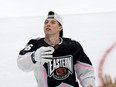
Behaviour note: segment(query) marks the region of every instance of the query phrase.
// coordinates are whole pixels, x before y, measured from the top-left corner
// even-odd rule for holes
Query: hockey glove
[[[54,52],[54,48],[50,46],[48,47],[41,47],[35,51],[34,56],[35,61],[39,62],[43,64],[46,62],[47,64],[47,62],[52,60],[50,58],[54,57],[53,56],[52,53]],[[47,58],[48,58],[48,59],[47,60]]]

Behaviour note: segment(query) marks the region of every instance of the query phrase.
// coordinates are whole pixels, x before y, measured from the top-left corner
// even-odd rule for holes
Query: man
[[[44,29],[45,37],[43,38],[36,39],[32,39],[29,41],[24,49],[20,51],[19,56],[17,61],[19,68],[23,70],[24,71],[34,71],[35,77],[36,78],[38,87],[79,87],[78,83],[76,80],[76,75],[82,86],[83,87],[95,87],[95,81],[94,72],[91,61],[89,59],[85,53],[81,45],[76,41],[69,38],[64,38],[63,35],[63,23],[61,18],[59,15],[52,11],[50,11],[44,23]]]

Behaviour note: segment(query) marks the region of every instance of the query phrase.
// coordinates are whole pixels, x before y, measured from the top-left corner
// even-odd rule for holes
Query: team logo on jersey
[[[54,76],[52,77],[58,80],[61,80],[66,79],[69,75],[73,73],[73,57],[70,55],[67,56],[53,57],[52,61],[49,61],[48,64],[48,76],[50,77]]]

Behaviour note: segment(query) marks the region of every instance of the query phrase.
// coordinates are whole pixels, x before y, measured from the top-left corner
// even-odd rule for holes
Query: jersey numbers
[[[28,44],[30,45],[25,45],[27,46],[23,49],[26,51],[30,50],[31,48],[32,46],[33,48],[33,44]]]

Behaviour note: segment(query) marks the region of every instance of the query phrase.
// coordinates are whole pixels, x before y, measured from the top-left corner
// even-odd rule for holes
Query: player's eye
[[[52,22],[51,20],[51,24],[56,24],[56,21],[53,20]]]
[[[44,24],[48,24],[49,21],[47,19],[44,23]]]

